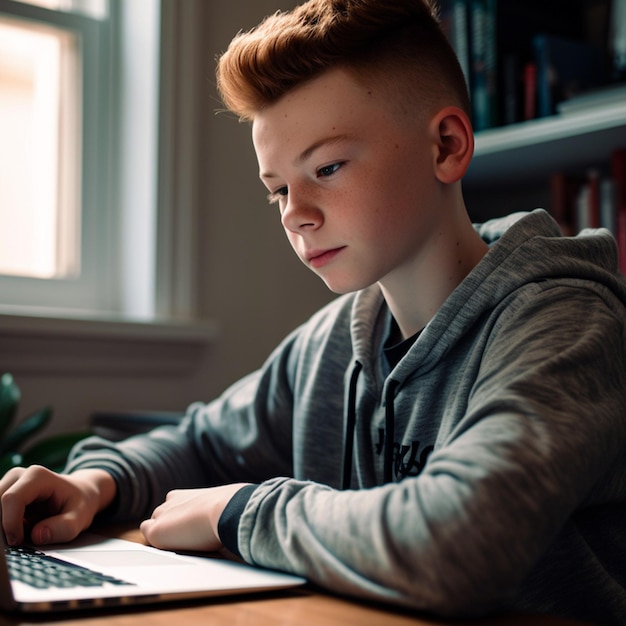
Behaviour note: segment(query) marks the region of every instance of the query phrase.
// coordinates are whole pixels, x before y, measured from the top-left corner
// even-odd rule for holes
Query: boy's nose
[[[316,229],[322,224],[322,213],[318,207],[306,196],[290,188],[286,204],[281,216],[281,221],[285,229],[294,232],[298,232],[304,229]]]

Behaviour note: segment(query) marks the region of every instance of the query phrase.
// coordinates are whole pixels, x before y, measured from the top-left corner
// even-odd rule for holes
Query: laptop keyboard
[[[5,547],[5,553],[11,577],[24,583],[39,588],[99,587],[106,584],[119,585],[128,585],[129,583],[101,573],[57,559],[32,548],[22,546],[20,547]]]

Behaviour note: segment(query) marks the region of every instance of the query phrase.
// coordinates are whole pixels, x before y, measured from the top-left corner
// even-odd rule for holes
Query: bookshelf
[[[475,129],[475,155],[464,181],[465,198],[472,219],[480,221],[517,211],[543,207],[551,211],[560,197],[555,194],[557,181],[567,180],[568,216],[573,203],[577,221],[583,224],[585,215],[581,202],[589,179],[605,181],[612,176],[611,154],[626,147],[626,0],[556,0],[548,4],[541,0],[441,0],[443,27],[460,59],[474,104],[472,113]]]
[[[626,102],[615,102],[610,104],[589,106],[572,112],[482,131],[475,135],[475,156],[464,181],[465,199],[472,221],[481,222],[517,211],[527,211],[540,207],[550,211],[570,235],[587,226],[606,226],[616,235],[620,259],[620,270],[626,275],[626,156]],[[572,179],[580,191],[587,184],[588,194],[582,205],[569,198],[565,225],[556,215],[563,215],[563,208],[558,200],[555,207],[554,176],[565,181]],[[601,192],[603,181],[609,182],[608,193]],[[594,193],[590,187],[592,178],[596,181]],[[561,201],[565,190],[561,186],[559,194]]]
[[[475,155],[464,181],[464,189],[470,215],[476,222],[521,210],[527,211],[537,207],[550,208],[550,177],[556,172],[562,172],[570,176],[583,176],[591,167],[606,175],[610,172],[610,157],[614,150],[626,148],[626,101],[595,105],[573,112],[535,119],[507,126],[491,128],[475,134]]]
[[[466,189],[470,191],[482,187],[506,185],[513,187],[523,184],[547,183],[547,178],[551,172],[562,170],[580,174],[590,167],[607,168],[610,154],[614,149],[626,147],[626,102],[606,106],[594,106],[584,111],[531,120],[513,125],[489,129],[476,134],[475,155],[466,178]]]

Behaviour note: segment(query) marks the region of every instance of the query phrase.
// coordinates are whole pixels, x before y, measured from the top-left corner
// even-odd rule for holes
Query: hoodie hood
[[[418,368],[425,369],[434,366],[477,320],[499,306],[518,290],[528,284],[541,281],[589,282],[605,286],[614,293],[621,302],[626,303],[626,290],[623,278],[619,272],[617,246],[611,233],[605,229],[588,229],[573,237],[563,236],[558,225],[544,209],[538,209],[530,213],[518,213],[474,226],[490,249],[481,261],[452,293],[426,327],[413,347],[393,371],[393,378],[399,383]],[[357,294],[353,308],[352,336],[355,359],[362,364],[365,376],[376,377],[376,365],[390,316],[378,287],[373,286]]]

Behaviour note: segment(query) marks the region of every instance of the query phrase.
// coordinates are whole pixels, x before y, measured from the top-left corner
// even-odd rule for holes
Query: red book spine
[[[573,201],[572,186],[571,182],[565,174],[561,172],[556,172],[552,174],[550,181],[550,212],[561,228],[564,235],[568,236],[572,235],[574,230],[572,222]]]
[[[588,174],[589,194],[589,227],[594,228],[600,228],[600,173],[596,170],[590,170]]]
[[[536,81],[537,67],[532,63],[527,63],[524,68],[524,100],[523,119],[526,120],[534,119],[536,116]]]
[[[618,149],[613,152],[611,158],[611,165],[616,207],[616,215],[617,231],[616,236],[619,254],[619,266],[622,273],[626,274],[626,149]]]

